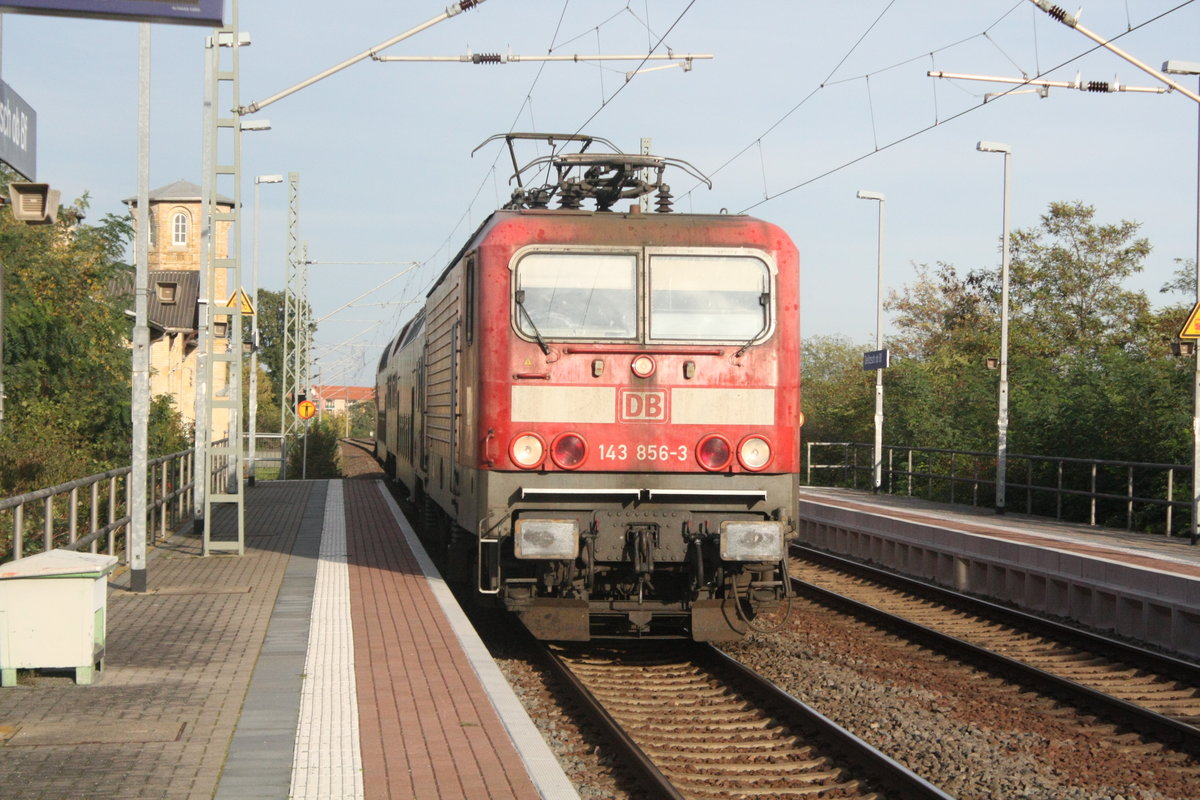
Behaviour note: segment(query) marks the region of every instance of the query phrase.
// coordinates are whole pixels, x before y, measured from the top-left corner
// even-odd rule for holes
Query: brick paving
[[[92,686],[75,686],[71,678],[38,672],[23,675],[20,686],[0,690],[0,796],[6,800],[41,799],[142,798],[209,800],[213,795],[263,641],[312,483],[284,482],[258,485],[246,507],[247,555],[200,557],[200,538],[179,534],[153,551],[147,565],[149,592],[140,595],[127,591],[128,572],[110,581],[106,662]]]
[[[412,550],[405,543],[399,527],[379,497],[379,486],[373,481],[346,481],[347,536],[351,576],[351,599],[366,796],[372,798],[540,798],[455,633],[450,630]]]
[[[127,571],[109,581],[107,659],[92,686],[75,686],[72,672],[22,671],[20,685],[0,690],[0,800],[134,798],[193,800],[304,797],[325,800],[348,798],[562,798],[579,797],[470,627],[378,480],[261,482],[248,493],[246,508],[246,555],[201,556],[201,537],[180,533],[150,553],[147,594],[129,592]],[[373,479],[369,461],[352,451],[347,473]],[[229,533],[217,519],[213,537]]]

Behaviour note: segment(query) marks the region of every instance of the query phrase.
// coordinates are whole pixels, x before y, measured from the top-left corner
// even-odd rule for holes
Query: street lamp
[[[883,344],[883,261],[884,241],[885,195],[878,192],[859,190],[856,198],[878,201],[877,295],[876,318],[876,345],[877,357],[882,358]],[[887,362],[885,357],[876,367],[873,464],[873,492],[878,493],[882,486],[882,446],[883,424],[883,368]]]
[[[1193,413],[1193,491],[1190,536],[1191,544],[1195,545],[1200,535],[1198,527],[1198,516],[1200,516],[1200,354],[1197,354],[1193,383],[1194,404]],[[1196,273],[1196,300],[1200,304],[1200,123],[1198,123],[1197,190]],[[1163,64],[1163,72],[1182,75],[1200,75],[1200,62],[1190,62],[1175,60],[1169,60]]]
[[[1007,455],[1008,403],[1008,351],[1010,236],[1009,230],[1011,149],[1010,145],[993,142],[981,141],[977,143],[977,151],[1002,153],[1004,158],[1002,271],[1001,324],[1001,343],[997,432],[998,430],[995,510],[997,514],[1005,514],[1005,500]]]
[[[251,319],[251,339],[252,347],[250,356],[249,399],[248,422],[249,444],[248,458],[249,462],[248,485],[254,487],[256,478],[256,454],[257,378],[257,353],[259,342],[259,318],[261,311],[258,306],[257,294],[259,278],[259,239],[260,199],[259,186],[264,183],[283,183],[283,175],[276,175],[255,176],[254,197],[254,216],[251,291],[251,304],[253,308]]]

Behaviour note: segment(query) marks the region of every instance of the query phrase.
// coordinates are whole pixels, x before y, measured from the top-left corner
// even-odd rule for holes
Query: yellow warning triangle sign
[[[233,294],[225,304],[225,307],[234,308],[240,303],[242,315],[253,315],[255,312],[246,293],[241,288]],[[1200,332],[1196,335],[1200,336]]]
[[[1200,301],[1193,307],[1186,321],[1178,334],[1179,339],[1194,340],[1200,340]]]

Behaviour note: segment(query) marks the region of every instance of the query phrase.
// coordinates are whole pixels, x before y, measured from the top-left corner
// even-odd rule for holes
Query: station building
[[[149,192],[150,243],[148,256],[149,276],[148,319],[150,330],[150,396],[167,395],[186,424],[194,424],[197,376],[198,312],[200,302],[202,199],[202,189],[194,183],[180,180]],[[213,243],[216,258],[229,257],[231,222],[215,222]],[[217,269],[212,295],[217,306],[223,305],[230,295],[224,269]],[[140,223],[136,196],[124,200],[132,213],[135,229]],[[235,206],[232,199],[218,195],[216,210],[229,211]],[[228,384],[225,374],[215,374],[214,391],[219,394]],[[214,427],[218,432],[228,427],[228,421],[216,418]]]

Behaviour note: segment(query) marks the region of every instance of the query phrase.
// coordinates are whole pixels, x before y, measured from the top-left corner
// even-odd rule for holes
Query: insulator
[[[672,213],[672,198],[669,185],[661,184],[656,196],[656,213]]]
[[[559,193],[560,205],[560,209],[573,210],[578,210],[581,206],[583,196],[574,182],[564,182]]]
[[[502,63],[502,58],[500,54],[496,53],[481,53],[472,55],[472,63],[479,64],[490,63]]]
[[[1086,91],[1090,92],[1109,93],[1113,91],[1113,87],[1109,82],[1097,81],[1089,81],[1086,87]]]
[[[1067,16],[1067,12],[1059,6],[1055,5],[1046,12],[1054,19],[1060,22],[1064,22],[1065,17]]]

